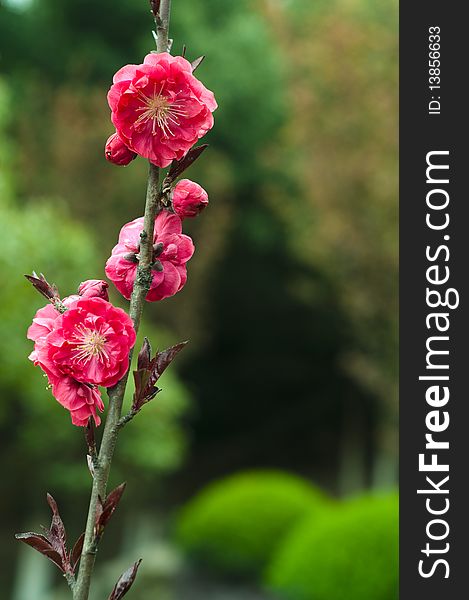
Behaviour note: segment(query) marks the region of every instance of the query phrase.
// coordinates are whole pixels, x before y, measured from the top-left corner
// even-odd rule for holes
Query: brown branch
[[[109,400],[109,406],[97,463],[95,470],[86,526],[84,544],[77,581],[73,588],[73,600],[88,600],[91,581],[97,549],[97,545],[94,534],[94,528],[99,498],[105,498],[112,459],[118,435],[124,396],[129,373],[128,371],[121,381],[114,387],[108,390]],[[161,189],[159,183],[159,168],[150,163],[144,217],[144,227],[141,234],[140,251],[140,259],[133,291],[130,302],[129,312],[134,324],[135,331],[138,332],[146,296],[151,284],[151,271],[154,222],[160,206]],[[157,29],[158,39],[157,48],[159,52],[167,51],[169,42],[168,35],[171,0],[161,0],[157,22]],[[129,368],[132,352],[129,359]]]
[[[155,19],[157,32],[157,52],[165,52],[169,51],[170,44],[169,35],[169,28],[171,4],[171,0],[161,0],[159,7],[158,15]]]

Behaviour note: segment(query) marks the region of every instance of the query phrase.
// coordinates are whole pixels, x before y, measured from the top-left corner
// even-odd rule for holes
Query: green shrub
[[[324,514],[320,520],[306,519],[295,528],[280,547],[267,571],[267,585],[282,597],[291,600],[398,600],[398,501],[397,494],[383,496],[366,496],[348,502]]]
[[[260,573],[268,563],[277,545],[297,521],[309,513],[315,514],[327,504],[326,497],[306,481],[296,476],[274,471],[252,471],[234,475],[208,486],[187,505],[179,516],[177,524],[177,536],[182,547],[195,559],[214,569],[232,575],[250,575]]]

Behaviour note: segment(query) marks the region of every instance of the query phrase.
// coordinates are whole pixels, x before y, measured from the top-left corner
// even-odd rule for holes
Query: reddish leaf
[[[153,398],[161,390],[155,385],[164,371],[171,363],[175,357],[185,346],[189,342],[185,341],[175,345],[161,352],[157,352],[154,358],[151,360],[147,370],[135,371],[134,376],[136,386],[132,408],[132,410],[136,411],[140,410],[142,406]]]
[[[70,556],[66,547],[66,534],[64,526],[58,510],[57,504],[51,495],[47,493],[47,501],[52,511],[52,521],[49,529],[43,528],[45,534],[29,533],[16,534],[17,539],[26,543],[44,555],[57,565],[63,573],[73,573],[74,569],[70,562]]]
[[[194,73],[196,70],[198,68],[205,58],[205,55],[203,55],[198,58],[194,60],[191,64],[192,69],[192,73]]]
[[[71,553],[67,552],[67,536],[65,532],[65,528],[59,513],[57,503],[51,495],[47,493],[47,501],[52,511],[52,521],[49,529],[43,528],[44,534],[36,533],[17,533],[15,537],[22,542],[33,548],[48,558],[59,567],[62,573],[73,573],[81,553],[84,537],[82,536],[78,539]],[[72,558],[72,564],[69,562]]]
[[[189,167],[193,164],[205,150],[208,146],[208,144],[203,144],[196,147],[191,148],[183,158],[178,161],[172,161],[170,169],[167,178],[169,181],[171,183],[185,171]]]
[[[99,498],[96,516],[95,529],[95,535],[100,538],[106,526],[116,509],[120,501],[126,486],[126,483],[124,482],[110,492],[103,504],[101,497]]]
[[[135,580],[137,573],[139,567],[143,559],[139,559],[138,561],[133,564],[130,568],[121,575],[109,597],[108,600],[121,600],[126,594],[131,587]]]
[[[155,18],[159,15],[159,12],[161,0],[150,0],[150,8],[152,13]]]
[[[49,541],[43,535],[31,532],[15,534],[15,538],[27,544],[48,558],[64,573],[65,571],[62,565],[62,556],[55,550],[53,548]]]
[[[150,384],[154,377],[156,382],[165,370],[171,363],[179,352],[187,345],[188,341],[184,341],[156,354],[154,358],[151,362],[150,369],[151,367],[152,374],[150,377]]]
[[[94,428],[93,419],[90,417],[87,424],[85,428],[85,438],[88,449],[88,452],[90,455],[92,457],[96,455],[96,447],[95,432]]]
[[[140,351],[138,355],[137,366],[138,370],[148,369],[150,363],[151,357],[151,345],[147,337],[145,337]]]
[[[94,534],[96,537],[100,537],[102,535],[102,531],[100,527],[100,520],[103,512],[104,506],[103,500],[102,499],[100,495],[98,495],[98,499],[96,508],[95,521]]]
[[[53,514],[48,538],[55,550],[56,550],[66,559],[67,555],[66,544],[66,534],[64,525],[58,511],[57,505],[53,497],[49,494],[47,494],[47,500]]]
[[[26,279],[33,285],[36,290],[49,300],[60,300],[60,298],[56,286],[49,284],[42,273],[38,276],[34,271],[32,275],[25,275]]]
[[[138,400],[141,396],[143,388],[142,381],[143,377],[146,372],[147,371],[133,371],[134,383],[135,390],[134,391],[132,407],[133,406],[138,402]]]
[[[133,400],[133,407],[135,408],[139,402],[140,399],[143,398],[143,391],[147,384],[149,376],[149,370],[141,370],[139,371],[134,371],[133,373],[135,386],[135,390]]]
[[[70,561],[72,569],[72,572],[75,572],[77,566],[80,559],[83,547],[85,537],[85,533],[82,533],[75,543],[72,550],[70,557]]]
[[[161,388],[158,388],[157,386],[153,386],[148,388],[145,392],[143,397],[142,400],[140,408],[145,404],[150,401],[160,392],[161,392]]]
[[[118,505],[120,501],[126,486],[126,481],[118,486],[112,491],[108,495],[105,502],[101,519],[103,526],[107,524]]]

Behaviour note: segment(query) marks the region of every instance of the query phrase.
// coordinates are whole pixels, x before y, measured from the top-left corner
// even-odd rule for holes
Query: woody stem
[[[73,600],[88,600],[91,581],[97,549],[97,542],[95,538],[94,531],[99,498],[105,498],[111,465],[119,430],[118,424],[121,417],[122,407],[129,372],[112,388],[108,390],[109,406],[99,453],[96,462],[85,533],[85,537],[78,576],[72,589],[73,595]],[[159,183],[159,168],[150,163],[145,206],[143,230],[140,235],[140,259],[130,303],[129,313],[137,334],[140,324],[146,296],[151,284],[151,265],[153,261],[153,235],[155,218],[160,208],[161,189]],[[159,52],[166,51],[168,47],[169,16],[171,0],[162,0],[160,6],[160,16],[157,27],[158,37],[158,43],[157,47]],[[129,358],[129,366],[132,356],[132,351]]]

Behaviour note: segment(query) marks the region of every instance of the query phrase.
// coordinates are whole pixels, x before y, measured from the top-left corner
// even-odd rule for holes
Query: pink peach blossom
[[[57,401],[71,412],[72,423],[78,426],[86,426],[90,415],[94,420],[97,427],[101,423],[100,419],[96,412],[96,408],[102,411],[104,407],[99,390],[96,386],[81,383],[66,375],[62,375],[60,371],[47,357],[45,348],[47,335],[53,330],[56,320],[62,315],[50,304],[38,310],[32,324],[28,330],[27,337],[35,341],[35,350],[28,356],[35,364],[40,366],[47,375],[53,394]]]
[[[90,416],[95,420],[96,426],[101,422],[96,410],[103,410],[104,406],[97,386],[110,387],[116,384],[127,371],[129,352],[135,342],[135,333],[131,319],[123,310],[114,307],[105,299],[98,297],[89,297],[71,296],[62,300],[67,309],[62,314],[51,304],[38,310],[27,333],[27,337],[35,342],[34,350],[29,358],[44,371],[48,378],[54,397],[71,412],[72,422],[76,425],[85,426]],[[80,285],[89,293],[106,292],[107,283],[93,280]]]
[[[181,179],[174,188],[172,199],[173,208],[176,214],[182,219],[189,217],[196,217],[208,204],[208,194],[199,184],[187,179]]]
[[[135,342],[135,333],[131,319],[123,310],[114,306],[102,298],[82,298],[56,319],[52,330],[40,345],[36,344],[37,360],[46,373],[50,371],[53,375],[57,372],[63,375],[68,375],[79,382],[98,385],[105,387],[112,387],[123,377],[128,368],[128,355]]]
[[[105,145],[105,156],[108,161],[119,166],[126,166],[133,160],[136,158],[137,154],[128,148],[116,132],[109,137]]]
[[[145,58],[143,64],[123,66],[114,76],[113,83],[108,94],[108,102],[111,109],[111,119],[123,143],[132,151],[146,158],[159,167],[166,167],[175,159],[180,160],[195,143],[213,127],[213,119],[212,112],[218,107],[213,95],[192,73],[191,64],[181,56],[174,57],[167,53],[150,53]]]
[[[152,271],[152,280],[150,289],[146,297],[146,301],[156,301],[172,296],[182,289],[187,279],[187,271],[186,264],[193,254],[194,246],[191,238],[183,234],[181,220],[178,216],[167,211],[161,211],[155,219],[154,234],[154,267]],[[121,229],[117,245],[113,248],[112,253],[106,264],[106,274],[125,298],[130,300],[137,271],[140,236],[143,226],[143,216],[127,224]]]

